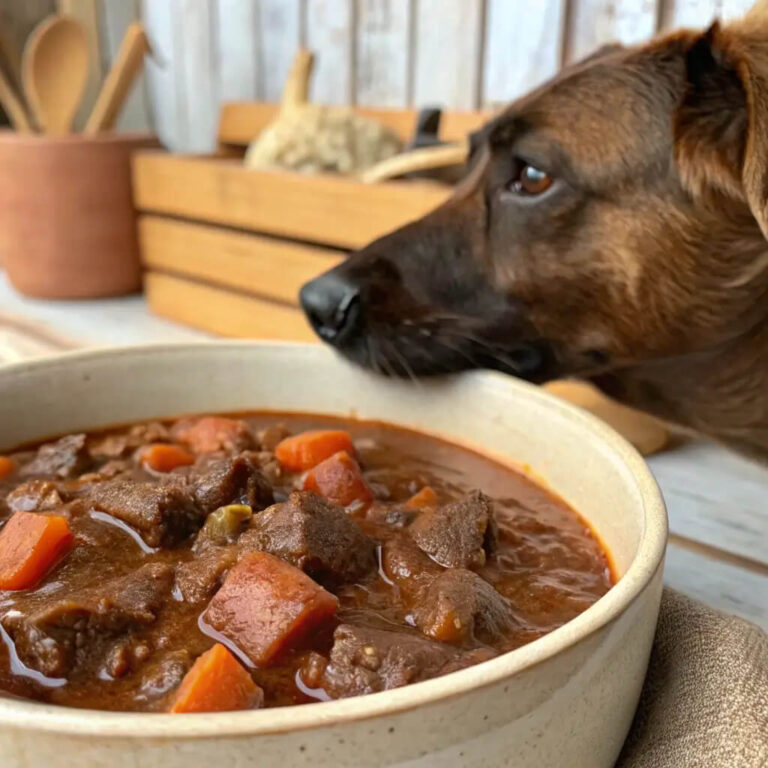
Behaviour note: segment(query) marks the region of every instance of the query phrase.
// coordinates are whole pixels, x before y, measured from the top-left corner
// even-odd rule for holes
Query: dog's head
[[[594,376],[644,361],[693,353],[745,333],[755,321],[756,305],[764,317],[767,309],[768,255],[764,233],[768,232],[768,33],[753,31],[746,22],[740,26],[674,34],[633,49],[616,47],[601,51],[510,106],[473,137],[469,173],[450,200],[429,215],[377,241],[302,289],[302,303],[318,334],[356,362],[395,374],[430,374],[472,367],[493,367],[536,381],[566,375]]]

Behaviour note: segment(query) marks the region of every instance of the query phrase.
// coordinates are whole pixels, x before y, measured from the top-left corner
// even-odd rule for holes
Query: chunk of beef
[[[202,454],[223,451],[229,453],[239,453],[254,446],[254,440],[247,423],[241,420],[218,416],[206,416],[179,420],[170,430],[174,440],[186,446],[195,453]]]
[[[290,431],[284,424],[274,424],[264,428],[257,433],[258,444],[262,451],[273,453],[280,442],[290,436]]]
[[[120,459],[128,456],[143,445],[151,443],[168,442],[171,434],[166,426],[158,422],[147,422],[149,423],[134,425],[127,431],[98,436],[89,440],[89,453],[97,459]]]
[[[47,597],[41,601],[38,596],[32,595],[28,606],[22,597],[0,620],[4,628],[14,642],[17,654],[24,664],[49,677],[61,677],[68,674],[80,658],[86,658],[101,641],[112,638],[132,629],[153,623],[171,588],[174,568],[166,564],[148,563],[132,573],[65,596]]]
[[[417,598],[423,590],[430,586],[436,577],[445,570],[430,558],[405,534],[388,539],[383,545],[381,558],[384,574],[397,585],[405,599],[410,602]]]
[[[11,491],[6,498],[6,503],[10,511],[15,512],[21,511],[26,512],[32,512],[48,510],[61,506],[64,500],[56,484],[50,481],[37,479],[28,481],[18,486]]]
[[[363,533],[357,525],[343,510],[312,492],[294,491],[286,502],[270,507],[252,518],[251,529],[241,536],[240,543],[244,548],[266,551],[290,563],[311,575],[328,577],[342,581],[360,578],[376,567],[375,542]]]
[[[203,521],[204,516],[190,497],[186,489],[173,485],[164,485],[116,479],[92,485],[85,489],[84,496],[97,510],[104,512],[126,523],[136,530],[150,547],[155,547],[177,543],[199,528]]]
[[[239,553],[239,548],[233,546],[211,547],[193,559],[178,566],[176,573],[176,589],[185,602],[196,603],[209,600],[221,585],[227,572],[237,561]]]
[[[255,510],[261,510],[274,502],[272,489],[260,469],[257,456],[249,451],[236,457],[217,459],[206,463],[199,472],[190,473],[189,481],[192,485],[195,500],[206,515],[219,507],[231,504],[247,504]]]
[[[449,568],[474,568],[482,566],[486,560],[486,556],[495,546],[496,535],[491,500],[476,490],[461,500],[447,504],[435,509],[424,509],[409,528],[411,536],[421,549],[428,554],[438,563]]]
[[[137,700],[152,702],[161,699],[171,691],[177,688],[192,665],[194,660],[191,654],[185,649],[169,652],[149,664],[142,671],[141,682],[136,696]]]
[[[55,476],[61,478],[73,478],[86,471],[91,464],[91,458],[86,446],[86,434],[72,434],[64,437],[52,443],[45,444],[39,448],[35,457],[21,469],[20,474],[25,477],[36,476]]]
[[[331,697],[336,698],[360,695],[394,688],[438,676],[448,665],[457,661],[460,655],[456,649],[411,633],[384,630],[346,624],[342,624],[334,631],[334,641],[329,660],[323,674],[322,686]]]
[[[414,610],[416,624],[423,633],[440,642],[457,644],[480,641],[490,643],[502,639],[516,622],[510,603],[489,583],[472,571],[464,569],[452,569],[442,572],[420,596]]]

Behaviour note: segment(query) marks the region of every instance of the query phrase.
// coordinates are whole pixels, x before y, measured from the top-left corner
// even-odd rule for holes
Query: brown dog
[[[763,6],[735,25],[663,36],[642,47],[604,49],[512,105],[473,137],[472,170],[450,200],[427,217],[380,239],[302,289],[302,303],[318,334],[356,362],[396,375],[429,374],[475,367],[492,367],[538,382],[567,375],[588,378],[622,401],[724,441],[741,450],[768,460],[768,18]]]

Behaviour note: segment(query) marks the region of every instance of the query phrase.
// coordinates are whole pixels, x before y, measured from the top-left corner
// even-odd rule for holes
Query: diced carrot
[[[332,617],[338,606],[338,599],[321,587],[301,570],[274,556],[264,552],[253,552],[245,555],[235,567],[231,569],[223,585],[213,598],[203,616],[203,628],[209,627],[228,640],[256,666],[268,666],[284,651],[294,646],[321,624]]]
[[[437,495],[431,487],[426,486],[412,496],[405,504],[406,508],[417,510],[434,507],[437,503]]]
[[[326,459],[343,450],[353,455],[354,449],[351,437],[348,432],[340,430],[311,430],[284,439],[276,447],[275,454],[281,465],[289,471],[303,471],[311,469]]]
[[[16,465],[14,461],[10,458],[5,456],[0,456],[0,479],[7,477],[13,473],[16,469]]]
[[[157,443],[146,446],[140,450],[139,455],[140,462],[155,471],[160,472],[169,472],[177,467],[190,465],[195,462],[195,457],[189,452],[177,445],[161,443]]]
[[[71,548],[73,537],[66,519],[60,516],[48,516],[43,514],[26,512],[16,512],[0,531],[0,589],[9,590],[27,589],[35,586],[66,552]]]
[[[363,478],[359,465],[346,451],[340,451],[316,466],[306,475],[303,489],[315,491],[337,505],[348,506],[355,502],[367,502],[373,500],[373,495]]]
[[[197,659],[182,681],[170,709],[170,713],[214,712],[252,709],[261,705],[263,701],[263,690],[254,683],[249,673],[222,644],[217,643]]]
[[[209,453],[222,450],[232,450],[249,447],[253,439],[247,424],[243,421],[220,416],[207,416],[202,418],[178,421],[172,430],[175,439],[187,446],[195,453]]]

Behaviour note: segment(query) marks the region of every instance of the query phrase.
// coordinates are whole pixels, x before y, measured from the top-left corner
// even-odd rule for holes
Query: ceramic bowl
[[[495,374],[478,372],[418,384],[383,379],[348,365],[320,346],[229,342],[81,352],[0,368],[0,448],[64,432],[187,413],[262,409],[310,411],[377,419],[429,432],[527,466],[588,519],[610,551],[620,578],[616,586],[577,618],[535,642],[469,669],[399,689],[338,701],[258,711],[193,715],[132,714],[77,710],[0,698],[0,752],[4,768],[51,766],[129,768],[208,768],[215,766],[459,766],[606,768],[614,764],[633,717],[647,665],[660,602],[667,523],[662,497],[645,463],[629,444],[597,420],[532,386]]]

